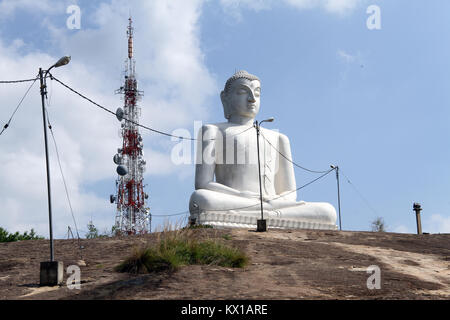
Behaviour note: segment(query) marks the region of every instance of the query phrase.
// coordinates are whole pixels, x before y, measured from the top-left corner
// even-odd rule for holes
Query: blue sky
[[[123,63],[126,57],[126,24],[130,11],[135,21],[135,55],[139,84],[145,95],[141,103],[143,124],[169,132],[181,128],[193,135],[194,121],[211,122],[224,121],[219,95],[227,78],[240,68],[260,76],[262,87],[260,120],[273,116],[277,120],[267,126],[285,133],[290,139],[294,161],[310,169],[327,170],[330,164],[337,164],[352,183],[341,175],[341,205],[343,229],[348,230],[369,230],[371,221],[377,216],[384,217],[389,231],[415,233],[415,216],[412,210],[413,202],[421,202],[424,232],[450,232],[450,180],[449,123],[450,47],[447,40],[450,28],[450,3],[446,1],[313,0],[257,1],[131,1],[31,1],[0,1],[0,69],[4,79],[34,77],[39,67],[46,68],[64,54],[73,56],[70,65],[53,71],[55,75],[100,103],[115,109],[123,103],[113,91],[121,86]],[[120,144],[119,123],[112,117],[74,96],[56,83],[49,85],[50,113],[79,228],[83,230],[91,218],[101,231],[114,224],[115,209],[109,202],[109,194],[114,193],[115,168],[112,158]],[[14,118],[11,126],[0,138],[2,168],[0,201],[6,205],[0,217],[0,224],[12,231],[34,228],[44,236],[48,236],[45,173],[39,93],[36,84]],[[149,204],[154,215],[184,212],[194,187],[194,165],[173,165],[170,160],[171,150],[179,142],[142,131],[147,163],[145,180],[150,198]],[[63,237],[68,225],[73,225],[56,161],[52,154],[52,179],[56,236]],[[331,202],[337,208],[336,179],[331,175],[299,192],[298,200]],[[12,86],[0,85],[0,120],[5,123],[28,85]],[[68,30],[66,7],[75,3],[81,8],[81,29]],[[366,25],[369,5],[378,5],[381,11],[381,30],[369,30]],[[317,176],[296,169],[297,186],[304,184]],[[164,218],[154,217],[153,226],[162,225]]]

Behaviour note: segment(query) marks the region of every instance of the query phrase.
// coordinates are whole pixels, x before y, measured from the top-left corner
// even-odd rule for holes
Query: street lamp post
[[[46,123],[47,121],[45,111],[45,103],[46,87],[45,80],[42,68],[39,69],[40,83],[40,88],[42,104],[43,123],[44,129],[45,154],[46,158],[46,163],[47,185],[47,189],[48,193],[47,196],[48,200],[49,220],[50,249],[50,261],[53,262],[54,260],[53,237],[52,226],[52,216],[51,195],[50,176],[50,172],[48,156],[48,148],[47,131],[47,127]]]
[[[47,93],[46,86],[46,78],[50,70],[55,67],[59,67],[65,65],[70,62],[70,57],[66,56],[59,60],[47,70],[45,72],[39,67],[40,86],[44,131],[45,152],[46,160],[47,187],[48,195],[49,225],[50,247],[50,261],[45,262],[41,262],[40,271],[40,286],[49,285],[56,285],[62,282],[63,274],[63,267],[62,262],[54,261],[53,231],[52,224],[51,188],[50,179],[50,171],[48,155],[47,124],[46,126],[47,121],[45,109],[45,97]]]
[[[263,211],[262,189],[261,176],[260,156],[259,147],[260,125],[265,122],[273,122],[274,118],[272,116],[271,118],[258,122],[256,119],[254,125],[256,129],[257,137],[257,142],[258,164],[259,179],[260,197],[261,219],[257,220],[257,232],[263,232],[267,231],[267,224],[265,218],[264,220]]]
[[[338,166],[330,165],[330,167],[336,171],[337,186],[338,196],[338,203],[339,221],[339,226],[341,232],[342,230],[341,217],[340,200],[340,192],[339,175],[339,168]]]

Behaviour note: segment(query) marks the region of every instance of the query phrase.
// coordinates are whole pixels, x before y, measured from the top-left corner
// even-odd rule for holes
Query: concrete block
[[[266,220],[264,219],[261,219],[257,220],[257,232],[263,232],[267,231],[267,229]]]
[[[45,262],[40,262],[40,286],[55,286],[61,284],[63,281],[64,270],[62,261],[49,261]]]

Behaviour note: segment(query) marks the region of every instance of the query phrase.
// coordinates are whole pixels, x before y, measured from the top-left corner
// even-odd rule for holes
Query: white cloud
[[[356,8],[357,5],[363,1],[359,0],[325,0],[327,1],[322,1],[324,8],[328,11],[333,13],[344,14],[351,11]]]
[[[362,0],[284,0],[286,4],[290,5],[298,9],[305,9],[320,8],[324,9],[328,12],[341,15],[350,12],[355,9],[358,4],[362,2]]]
[[[422,216],[423,222],[423,232],[436,233],[450,233],[450,216],[446,216],[438,214],[434,214],[430,217]]]
[[[166,150],[162,152],[150,149],[145,149],[145,157],[148,164],[147,173],[153,175],[165,175],[174,173],[180,170],[183,171],[186,167],[182,165],[175,165],[171,159],[171,155],[170,150]]]
[[[63,10],[65,11],[64,3],[61,1],[41,0],[37,1],[33,0],[2,0],[0,3],[0,18],[11,17],[16,11],[23,10],[35,12],[45,12],[46,14],[53,13]]]
[[[413,233],[409,228],[403,225],[400,225],[393,228],[392,232],[399,233]]]
[[[140,104],[142,111],[141,123],[169,133],[180,126],[192,130],[193,121],[207,117],[207,106],[211,98],[216,96],[218,92],[214,79],[206,67],[200,45],[198,23],[203,1],[144,1],[138,5],[130,4],[124,0],[113,0],[102,4],[94,12],[82,12],[82,18],[97,22],[95,28],[79,30],[75,31],[57,27],[48,15],[44,17],[47,30],[45,42],[50,43],[57,55],[46,54],[44,47],[25,53],[18,49],[27,45],[26,40],[18,38],[9,45],[0,40],[0,72],[12,79],[27,78],[36,74],[40,65],[46,67],[51,65],[62,55],[72,55],[72,60],[69,65],[51,71],[55,76],[94,100],[114,110],[123,103],[113,91],[121,85],[123,65],[127,52],[126,30],[130,5],[135,27],[135,57],[140,89],[146,92]],[[97,108],[49,79],[49,112],[72,202],[80,229],[84,229],[91,216],[100,230],[111,226],[114,221],[115,210],[108,200],[89,191],[83,186],[110,179],[112,190],[116,176],[112,157],[122,142],[118,134],[120,126],[115,117]],[[0,225],[11,231],[24,231],[33,227],[40,234],[48,236],[47,196],[40,96],[37,83],[17,113],[11,125],[0,138],[2,171],[0,169],[0,202],[4,205],[0,219]],[[146,150],[147,170],[145,179],[154,174],[178,174],[184,176],[183,168],[173,166],[170,162],[170,153],[165,146],[174,144],[167,138],[141,130]],[[55,235],[63,236],[72,221],[55,156],[52,139],[49,135]],[[29,84],[0,87],[0,121],[5,122]],[[33,12],[36,1],[21,1],[14,5],[12,1],[2,1],[0,7],[11,13],[20,14],[21,10]],[[39,6],[38,15],[45,11],[45,6],[55,2],[45,1]]]
[[[317,8],[322,9],[332,14],[343,15],[351,13],[358,5],[366,0],[285,0],[281,1],[267,0],[221,0],[220,2],[226,12],[238,19],[242,18],[240,10],[241,8],[245,8],[256,11],[269,10],[276,5],[287,5],[299,10],[313,9]]]
[[[240,7],[246,7],[256,11],[270,9],[274,2],[273,0],[220,0],[221,5],[228,9],[237,9]]]
[[[450,233],[450,216],[446,216],[438,214],[434,214],[430,216],[422,215],[422,231],[430,233]],[[393,232],[404,233],[410,233],[414,234],[417,233],[415,225],[413,230],[408,227],[403,225],[400,225],[392,229]]]

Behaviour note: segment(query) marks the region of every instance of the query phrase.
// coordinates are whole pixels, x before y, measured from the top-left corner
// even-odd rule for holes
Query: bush
[[[210,225],[196,224],[195,225],[191,225],[183,228],[184,229],[209,229],[214,227]]]
[[[377,217],[372,223],[372,231],[375,232],[385,232],[386,230],[386,225],[383,218],[381,217]]]
[[[103,231],[105,232],[100,234],[97,228],[93,223],[91,220],[87,225],[88,231],[85,235],[86,239],[108,238],[118,235],[119,233],[116,227],[114,225],[112,228],[110,233],[108,230]]]
[[[171,235],[163,235],[163,238],[158,240],[156,244],[152,246],[134,250],[133,254],[115,268],[117,272],[142,273],[146,273],[164,271],[174,271],[181,266],[185,265],[200,264],[216,265],[220,266],[238,268],[245,267],[248,263],[249,259],[243,252],[236,248],[224,244],[217,240],[199,240],[195,239],[185,232],[176,232]]]
[[[36,235],[36,234],[33,228],[31,230],[29,234],[27,231],[22,234],[18,232],[13,233],[9,233],[7,230],[0,227],[0,242],[10,242],[28,240],[33,240],[44,239],[44,237]]]
[[[172,265],[162,257],[157,254],[153,249],[149,248],[143,248],[141,249],[134,249],[134,253],[129,257],[122,263],[115,268],[116,271],[121,272],[125,272],[137,274],[140,273],[148,273],[154,271],[171,270]]]
[[[88,231],[86,234],[86,239],[94,239],[99,237],[98,230],[95,226],[91,220],[87,225]]]

